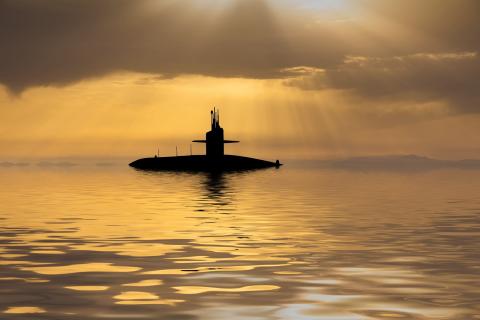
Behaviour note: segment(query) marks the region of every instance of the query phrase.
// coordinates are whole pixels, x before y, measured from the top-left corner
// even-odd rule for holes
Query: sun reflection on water
[[[367,173],[306,169],[286,169],[221,175],[150,173],[118,168],[108,172],[90,169],[49,170],[34,168],[29,171],[0,169],[0,178],[9,184],[0,186],[0,304],[3,319],[13,319],[14,315],[34,313],[38,319],[85,319],[99,317],[121,318],[190,319],[413,319],[471,319],[479,315],[480,290],[475,285],[480,278],[475,237],[480,236],[479,199],[480,182],[472,184],[472,177],[480,178],[479,172],[434,172],[403,174],[393,172]],[[437,183],[449,180],[449,185]]]

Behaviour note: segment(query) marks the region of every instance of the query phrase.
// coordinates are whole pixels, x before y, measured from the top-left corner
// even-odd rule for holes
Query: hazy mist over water
[[[288,165],[280,169],[218,175],[204,174],[147,173],[134,170],[125,165],[103,166],[3,166],[0,170],[0,319],[331,319],[480,319],[480,257],[478,240],[480,235],[480,171],[447,169],[406,171],[384,170],[339,170]]]

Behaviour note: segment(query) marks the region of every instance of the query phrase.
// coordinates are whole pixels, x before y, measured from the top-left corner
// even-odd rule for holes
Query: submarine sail
[[[224,150],[224,144],[239,143],[239,141],[233,140],[224,140],[224,131],[220,124],[220,118],[218,109],[214,108],[211,112],[211,129],[205,135],[205,140],[193,140],[192,142],[206,144],[206,155],[201,155],[179,156],[146,158],[140,159],[129,164],[136,169],[149,170],[191,171],[231,171],[259,169],[273,167],[279,168],[282,164],[277,160],[274,162],[242,156],[232,155],[225,155]]]

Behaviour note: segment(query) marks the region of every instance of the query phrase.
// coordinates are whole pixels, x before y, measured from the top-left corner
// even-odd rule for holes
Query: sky
[[[190,152],[190,140],[202,139],[209,126],[210,109],[215,106],[219,108],[227,139],[241,140],[240,144],[227,147],[227,152],[278,159],[308,158],[317,159],[372,155],[415,154],[445,159],[480,158],[480,6],[477,0],[140,0],[0,0],[0,159],[64,157],[137,157],[154,154],[159,150],[162,155],[174,154],[176,145],[182,155]],[[204,145],[193,145],[194,153],[203,153]]]

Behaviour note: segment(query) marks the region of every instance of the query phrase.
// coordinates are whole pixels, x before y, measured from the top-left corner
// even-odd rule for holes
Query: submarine
[[[224,148],[225,144],[239,143],[239,141],[224,139],[224,131],[220,124],[219,111],[214,108],[211,112],[211,130],[207,132],[205,140],[193,140],[194,143],[201,143],[206,145],[206,155],[200,155],[178,156],[161,157],[157,156],[148,158],[139,159],[129,164],[132,167],[140,170],[159,171],[204,171],[208,172],[239,171],[252,170],[270,168],[278,168],[282,165],[278,159],[274,162],[248,157],[224,154]]]

